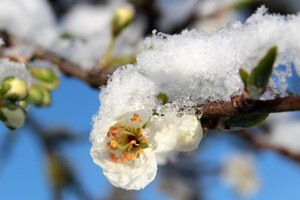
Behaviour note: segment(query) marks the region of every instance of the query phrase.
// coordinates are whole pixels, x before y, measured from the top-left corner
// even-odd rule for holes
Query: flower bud
[[[175,148],[179,151],[183,151],[186,152],[195,150],[198,146],[203,136],[203,129],[199,121],[196,116],[192,115],[184,114],[179,120],[178,129],[177,127],[178,134],[177,139],[177,143]]]
[[[2,81],[0,90],[0,94],[4,99],[12,101],[16,101],[20,100],[25,99],[28,93],[27,89],[27,85],[25,81],[19,79],[12,76],[8,76],[10,77],[7,77]]]
[[[125,28],[130,24],[133,18],[134,14],[133,9],[130,7],[128,6],[117,9],[114,13],[114,14],[112,18],[112,28],[113,36],[115,37]]]
[[[49,106],[51,102],[51,96],[49,90],[46,89],[46,88],[39,86],[34,85],[29,88],[29,96],[27,100],[32,103],[36,106],[40,107],[43,106]]]
[[[22,126],[24,124],[26,115],[26,111],[22,108],[12,103],[11,103],[3,105],[0,109],[0,118],[3,122],[8,128],[13,130],[17,128]]]
[[[58,87],[59,83],[59,79],[58,77],[52,69],[44,68],[43,68],[34,67],[30,69],[31,73],[39,82],[42,86],[50,90],[52,90]]]

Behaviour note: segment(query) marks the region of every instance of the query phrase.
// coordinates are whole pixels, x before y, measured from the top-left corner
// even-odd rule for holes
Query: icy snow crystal
[[[27,85],[31,85],[32,82],[33,84],[33,79],[29,72],[27,70],[25,65],[24,64],[8,60],[9,59],[0,59],[0,82],[5,78],[9,76],[13,76],[22,80],[26,81]]]
[[[148,48],[137,56],[137,69],[154,82],[161,92],[168,94],[172,100],[187,96],[199,103],[222,100],[228,101],[233,96],[241,93],[243,84],[237,71],[242,67],[250,72],[271,47],[275,45],[278,47],[278,55],[275,66],[282,65],[286,66],[287,70],[281,72],[278,68],[274,73],[278,75],[281,91],[275,88],[274,84],[271,79],[271,84],[273,92],[283,95],[286,88],[287,87],[285,77],[291,75],[290,70],[292,62],[300,75],[300,39],[299,35],[300,27],[300,15],[294,16],[283,16],[266,14],[266,9],[262,6],[258,11],[247,20],[245,24],[238,22],[233,22],[224,26],[216,28],[212,34],[208,35],[194,30],[190,31],[185,30],[179,35],[167,35],[154,32],[153,38],[148,38],[145,43]],[[266,96],[263,98],[271,98],[271,96]]]
[[[240,68],[244,68],[250,72],[257,64],[270,48],[276,45],[278,48],[278,55],[274,66],[285,65],[287,69],[283,71],[281,68],[275,68],[274,72],[279,78],[280,91],[271,78],[270,83],[270,89],[262,98],[274,98],[274,94],[286,95],[284,91],[287,87],[285,78],[291,75],[291,65],[294,65],[300,75],[300,38],[298,33],[300,32],[300,15],[283,16],[266,14],[266,7],[262,7],[243,24],[240,22],[235,22],[216,28],[211,35],[200,32],[184,30],[180,35],[168,35],[154,32],[153,36],[145,41],[145,50],[137,56],[137,64],[133,67],[125,67],[115,72],[107,86],[103,89],[100,95],[101,106],[99,116],[111,115],[110,109],[116,110],[117,109],[121,110],[135,103],[142,104],[148,101],[152,102],[156,95],[160,93],[164,93],[168,95],[170,100],[174,105],[166,104],[169,110],[177,111],[181,107],[191,107],[195,104],[217,101],[229,101],[231,97],[241,94],[244,87],[238,72]],[[151,104],[150,108],[159,111],[164,109],[156,100],[155,106]]]

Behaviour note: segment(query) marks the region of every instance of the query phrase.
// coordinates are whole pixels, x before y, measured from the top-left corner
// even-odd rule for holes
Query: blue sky
[[[100,104],[98,98],[99,90],[90,88],[89,86],[76,79],[62,76],[60,88],[54,91],[53,96],[53,105],[49,108],[36,109],[32,107],[29,112],[42,123],[50,127],[59,125],[69,127],[72,131],[84,134],[84,140],[80,142],[64,145],[63,150],[64,154],[73,165],[81,184],[92,196],[105,197],[111,189],[111,185],[102,174],[101,168],[94,164],[89,154],[91,145],[88,139],[91,126],[91,118],[97,111]],[[9,133],[1,123],[0,128],[0,143],[3,143],[4,137],[12,134],[16,135],[10,156],[2,162],[0,158],[0,199],[52,199],[52,189],[48,180],[44,153],[38,140],[26,127],[20,129],[14,133]],[[270,199],[274,200],[279,199],[299,200],[300,194],[299,186],[300,184],[300,170],[298,165],[294,162],[273,152],[265,151],[257,155],[257,169],[262,181],[262,186],[259,193],[246,199],[254,199],[261,200]],[[236,146],[232,144],[231,136],[224,134],[217,134],[216,137],[207,137],[201,142],[202,147],[197,154],[197,159],[204,160],[208,160],[216,163],[220,162],[223,158],[231,152],[236,151]],[[237,199],[234,193],[229,187],[224,185],[217,177],[211,177],[204,180],[205,186],[204,196],[209,200],[230,199]],[[156,199],[166,199],[170,198],[167,194],[161,193],[157,186],[159,182],[158,178],[145,189],[137,193],[138,197],[145,200]],[[76,199],[74,195],[70,192],[66,192],[64,196],[67,199]]]

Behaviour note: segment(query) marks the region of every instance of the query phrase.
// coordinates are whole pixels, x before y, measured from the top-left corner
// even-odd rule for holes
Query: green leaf
[[[168,103],[169,99],[167,95],[168,94],[163,93],[159,93],[157,96],[157,99],[161,100],[163,104],[163,105],[167,103]]]
[[[247,82],[249,77],[249,73],[245,70],[246,69],[240,68],[239,73],[243,82],[246,88],[248,84]]]
[[[6,94],[9,89],[10,91],[11,85],[7,83],[2,83],[0,90],[0,95],[5,95]]]
[[[264,92],[265,91],[269,81],[270,75],[271,77],[273,67],[277,53],[277,47],[275,46],[274,45],[260,61],[257,66],[253,69],[248,79],[247,83],[247,89],[251,98],[254,99],[258,99]]]
[[[224,122],[226,129],[233,130],[244,128],[248,128],[259,125],[260,124],[270,115],[268,114],[253,114],[255,115],[237,116],[231,117]]]

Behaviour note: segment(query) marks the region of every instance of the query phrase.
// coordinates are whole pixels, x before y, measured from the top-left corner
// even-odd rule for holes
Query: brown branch
[[[300,96],[291,96],[280,98],[278,97],[272,100],[247,100],[242,97],[236,96],[231,101],[225,102],[223,101],[204,104],[196,106],[197,114],[203,113],[201,119],[205,120],[208,119],[212,119],[221,117],[236,116],[248,115],[253,114],[262,114],[279,112],[292,111],[300,110]]]
[[[275,145],[271,143],[266,140],[262,139],[258,137],[252,136],[248,131],[244,130],[242,130],[234,132],[238,134],[235,134],[239,136],[243,139],[249,142],[255,147],[259,149],[263,149],[270,150],[276,152],[293,160],[299,162],[300,160],[300,154],[295,153],[290,151],[289,150],[279,146]]]
[[[204,104],[196,106],[197,114],[202,114],[202,122],[206,125],[205,120],[209,120],[212,121],[221,117],[246,115],[253,114],[261,114],[279,112],[300,110],[300,96],[292,96],[281,98],[277,97],[276,99],[272,100],[252,100],[246,99],[242,96],[236,96],[231,99],[231,101],[225,102],[223,101]],[[45,59],[57,65],[60,69],[63,72],[67,75],[79,78],[80,79],[94,87],[99,87],[107,82],[108,75],[112,73],[116,68],[105,69],[101,69],[97,67],[90,68],[89,70],[85,69],[74,63],[66,59],[61,57],[50,51],[38,46],[34,46],[34,56],[38,58]],[[0,35],[8,46],[22,44],[26,45],[30,45],[29,43],[21,39],[2,31]],[[206,128],[211,128],[209,125]],[[211,122],[206,124],[213,124]]]
[[[109,73],[110,75],[115,69],[116,68],[105,69],[101,69],[97,66],[93,67],[92,65],[90,69],[85,69],[77,64],[74,63],[50,51],[36,45],[34,47],[33,45],[34,51],[34,55],[36,58],[45,59],[57,65],[61,71],[65,73],[66,75],[76,77],[80,79],[94,87],[98,87],[104,84],[106,84]],[[22,45],[26,45],[33,46],[28,42],[26,41],[7,33],[8,32],[2,31],[0,33],[0,37],[2,37],[4,41],[6,46]]]

